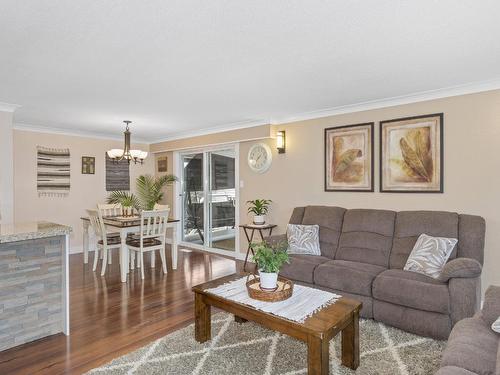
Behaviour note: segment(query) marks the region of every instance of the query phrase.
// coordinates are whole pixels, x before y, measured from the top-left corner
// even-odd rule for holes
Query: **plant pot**
[[[278,273],[267,273],[259,270],[260,281],[260,285],[261,289],[266,290],[275,290],[277,287]]]
[[[253,218],[253,223],[257,225],[261,225],[265,224],[266,216],[267,215],[255,215]]]

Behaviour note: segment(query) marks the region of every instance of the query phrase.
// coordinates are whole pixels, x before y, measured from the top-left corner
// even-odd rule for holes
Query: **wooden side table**
[[[278,225],[272,224],[257,225],[253,224],[244,224],[238,226],[243,228],[246,238],[248,242],[248,246],[245,259],[244,264],[243,270],[246,271],[246,267],[248,259],[250,252],[255,256],[253,249],[250,247],[254,237],[255,231],[259,231],[258,232],[262,241],[264,241],[264,236],[262,231],[268,230],[269,232],[268,236],[271,236],[273,229]]]

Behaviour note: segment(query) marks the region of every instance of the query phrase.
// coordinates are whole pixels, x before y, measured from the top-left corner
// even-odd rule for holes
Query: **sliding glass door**
[[[236,173],[236,153],[234,147],[226,147],[228,148],[212,149],[194,153],[180,153],[181,181],[182,191],[181,195],[182,203],[182,238],[184,242],[222,250],[234,252],[236,247],[236,210],[237,206]]]

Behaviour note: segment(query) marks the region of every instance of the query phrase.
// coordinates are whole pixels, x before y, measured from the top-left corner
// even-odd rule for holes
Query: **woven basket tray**
[[[246,287],[250,298],[267,302],[276,302],[285,300],[291,297],[293,292],[293,282],[285,277],[278,276],[278,286],[276,290],[272,291],[265,290],[261,289],[260,284],[260,278],[254,274],[249,274],[247,278]]]

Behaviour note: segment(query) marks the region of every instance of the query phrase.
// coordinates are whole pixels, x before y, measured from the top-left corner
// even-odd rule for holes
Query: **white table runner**
[[[276,302],[266,302],[249,298],[246,286],[247,277],[242,278],[219,286],[218,287],[205,290],[207,292],[233,301],[251,306],[259,310],[297,322],[302,323],[309,317],[322,308],[328,305],[335,303],[341,296],[333,293],[295,284],[292,296],[287,300]]]

